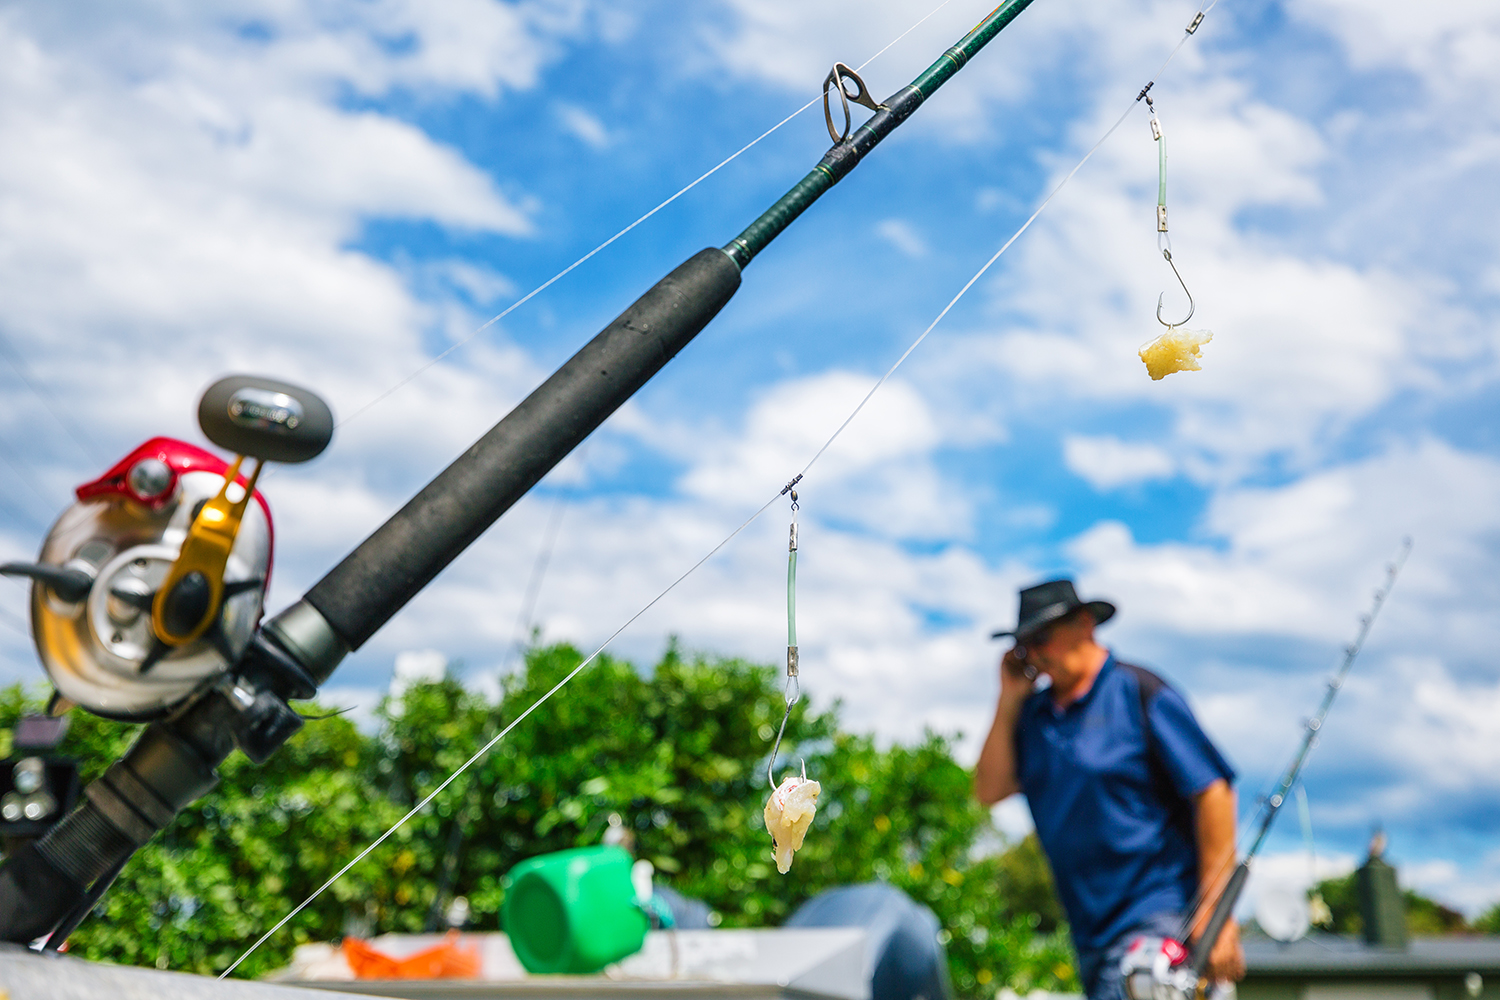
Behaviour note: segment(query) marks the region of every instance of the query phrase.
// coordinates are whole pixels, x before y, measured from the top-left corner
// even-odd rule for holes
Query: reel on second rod
[[[0,564],[0,573],[32,578],[31,625],[39,657],[57,692],[53,711],[75,704],[104,717],[133,721],[160,717],[230,668],[243,654],[259,624],[272,565],[274,532],[269,505],[254,485],[266,461],[304,462],[323,452],[332,437],[333,417],[327,405],[311,391],[275,380],[240,375],[214,382],[199,401],[199,424],[209,441],[237,455],[232,464],[192,444],[162,436],[143,443],[100,477],[75,489],[77,500],[52,526],[35,562]],[[257,464],[248,479],[239,472],[247,457]]]

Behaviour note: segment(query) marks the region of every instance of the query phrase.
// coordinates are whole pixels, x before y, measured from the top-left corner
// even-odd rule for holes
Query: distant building
[[[1238,1000],[1465,1000],[1485,997],[1500,998],[1500,937],[1461,936],[1409,939],[1404,905],[1395,869],[1383,859],[1384,837],[1377,835],[1368,858],[1356,875],[1364,934],[1361,939],[1316,933],[1289,943],[1246,936],[1247,976],[1238,989]]]
[[[1334,935],[1314,934],[1289,944],[1251,937],[1245,941],[1247,976],[1238,986],[1238,1000],[1466,1000],[1477,997],[1500,998],[1500,937],[1453,937],[1414,939],[1403,949],[1381,948],[1360,940]]]

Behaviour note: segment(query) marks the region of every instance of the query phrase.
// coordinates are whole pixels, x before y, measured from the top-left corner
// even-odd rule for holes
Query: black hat
[[[1043,583],[1021,590],[1017,626],[1013,631],[1000,631],[992,634],[992,638],[1012,636],[1023,638],[1050,624],[1066,617],[1078,609],[1087,607],[1097,623],[1103,623],[1113,616],[1116,610],[1115,606],[1103,600],[1083,602],[1078,597],[1072,580],[1064,578]]]

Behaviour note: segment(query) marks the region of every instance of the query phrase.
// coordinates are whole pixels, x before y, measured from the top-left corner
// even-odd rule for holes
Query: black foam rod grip
[[[722,251],[710,248],[698,253],[653,286],[307,592],[304,599],[320,612],[350,649],[357,649],[471,543],[697,335],[731,298],[740,284],[740,268]]]

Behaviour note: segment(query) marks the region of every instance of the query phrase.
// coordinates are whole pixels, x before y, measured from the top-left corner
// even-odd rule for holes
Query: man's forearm
[[[976,796],[985,806],[996,803],[1020,790],[1016,772],[1014,745],[1015,724],[1019,716],[1020,705],[1002,696],[997,706],[995,718],[980,755],[976,768],[974,783]]]
[[[1198,855],[1200,904],[1195,916],[1193,929],[1195,936],[1204,929],[1235,865],[1236,795],[1229,783],[1221,778],[1195,797],[1195,821]]]

